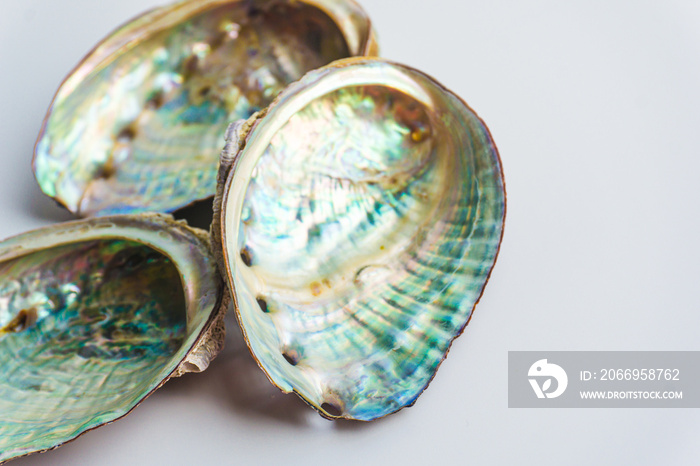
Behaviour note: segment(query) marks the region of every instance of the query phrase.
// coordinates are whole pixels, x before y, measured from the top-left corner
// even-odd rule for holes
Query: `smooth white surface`
[[[696,464],[700,454],[700,410],[605,409],[595,410],[516,410],[507,408],[507,350],[699,350],[700,296],[697,291],[700,268],[698,199],[700,190],[700,4],[693,1],[556,1],[362,0],[379,33],[383,56],[424,70],[463,97],[486,120],[502,153],[509,199],[505,236],[500,258],[470,326],[456,343],[432,384],[414,407],[372,424],[324,421],[293,395],[282,395],[268,383],[249,357],[231,320],[228,349],[206,372],[170,382],[125,419],[87,434],[54,452],[17,460],[15,465],[276,464],[294,465],[395,464]],[[42,196],[29,169],[33,143],[55,88],[79,59],[112,28],[163,0],[121,0],[117,3],[89,0],[0,0],[0,213],[0,238],[71,217]]]

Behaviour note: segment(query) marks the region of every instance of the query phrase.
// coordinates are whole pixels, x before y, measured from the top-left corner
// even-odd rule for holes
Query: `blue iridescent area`
[[[0,440],[0,462],[8,454],[22,454],[17,449],[28,437],[35,439],[25,447],[30,451],[53,446],[91,427],[110,421],[144,397],[144,392],[184,343],[186,323],[184,293],[178,271],[169,258],[149,247],[125,240],[96,240],[55,247],[0,263],[0,276],[7,277],[0,285]]]

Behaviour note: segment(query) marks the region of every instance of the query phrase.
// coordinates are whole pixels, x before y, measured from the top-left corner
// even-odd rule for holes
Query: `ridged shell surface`
[[[34,168],[37,181],[44,192],[81,217],[149,211],[169,212],[215,194],[218,155],[224,143],[223,135],[229,122],[244,118],[266,107],[287,84],[297,80],[308,71],[340,58],[377,52],[369,21],[363,11],[352,0],[189,0],[152,11],[122,27],[102,42],[70,75],[56,94],[35,147]]]
[[[55,447],[89,430],[122,417],[172,375],[204,369],[221,345],[221,329],[216,328],[223,292],[206,236],[164,216],[146,215],[111,217],[50,227],[25,234],[0,243],[0,424],[0,461]]]
[[[505,213],[505,192],[499,156],[486,126],[464,102],[422,72],[379,59],[349,59],[312,72],[283,92],[265,114],[230,129],[228,144],[222,156],[221,230],[225,263],[241,324],[252,353],[272,381],[284,391],[297,393],[326,417],[373,420],[413,404],[432,378],[455,337],[464,329],[489,277],[499,249]]]

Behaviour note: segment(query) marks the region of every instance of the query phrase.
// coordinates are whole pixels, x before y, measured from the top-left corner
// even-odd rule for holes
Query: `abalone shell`
[[[97,46],[66,79],[54,98],[35,147],[34,168],[36,179],[45,193],[79,216],[92,216],[150,211],[169,212],[215,195],[218,155],[224,143],[223,135],[228,124],[265,108],[286,85],[297,80],[308,71],[340,58],[377,53],[376,43],[367,15],[352,0],[189,0],[153,10],[118,29]]]
[[[416,70],[381,59],[347,59],[312,72],[285,90],[267,110],[230,128],[222,159],[213,233],[234,298],[238,317],[252,354],[273,383],[286,392],[295,392],[326,417],[371,421],[413,404],[434,376],[454,339],[465,329],[495,263],[503,231],[506,201],[500,158],[486,125],[461,99],[428,76]]]
[[[164,215],[108,217],[53,226],[21,235],[0,243],[0,429],[0,461],[55,447],[89,430],[122,417],[172,376],[205,369],[224,343],[222,318],[227,302],[222,280],[217,272],[206,234]]]

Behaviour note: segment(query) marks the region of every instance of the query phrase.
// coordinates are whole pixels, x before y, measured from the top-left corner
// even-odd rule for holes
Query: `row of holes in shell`
[[[335,403],[325,402],[321,404],[321,408],[325,413],[331,417],[338,417],[342,416],[343,412],[341,408]],[[282,351],[282,355],[284,358],[290,365],[295,366],[299,363],[299,356],[297,352]],[[243,248],[240,253],[240,256],[244,264],[249,268],[252,264],[252,256],[250,252],[247,248]],[[256,299],[258,305],[263,312],[268,313],[270,312],[267,302],[264,297],[258,296]]]

